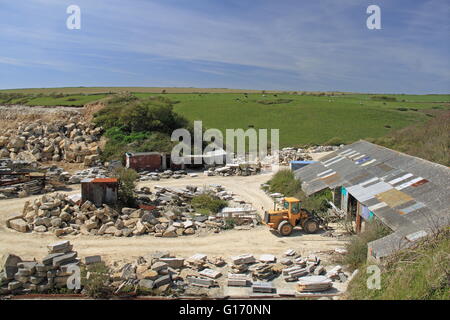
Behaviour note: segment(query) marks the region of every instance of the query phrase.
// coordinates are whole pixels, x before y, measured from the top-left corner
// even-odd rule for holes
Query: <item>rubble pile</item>
[[[77,184],[81,182],[82,180],[87,179],[106,178],[110,176],[109,172],[105,167],[101,166],[96,166],[82,170],[77,171],[72,175],[63,172],[62,174],[64,177],[64,181],[65,181],[69,184]]]
[[[339,149],[342,145],[340,146],[316,146],[308,148],[298,148],[288,147],[281,149],[278,153],[279,165],[285,166],[289,165],[291,161],[305,161],[312,160],[311,153],[331,152]],[[276,155],[269,155],[261,161],[264,164],[274,164],[277,158]]]
[[[22,213],[7,219],[6,226],[19,232],[51,232],[58,236],[83,234],[88,235],[108,235],[118,237],[125,237],[149,234],[159,237],[174,237],[194,234],[200,232],[216,232],[229,228],[226,224],[226,218],[219,215],[212,215],[208,216],[196,213],[189,203],[193,196],[200,194],[206,190],[214,190],[220,199],[229,199],[233,197],[219,185],[210,185],[208,189],[191,186],[181,189],[172,189],[155,186],[156,192],[152,193],[144,187],[143,193],[152,197],[145,196],[138,198],[149,205],[141,205],[141,208],[122,208],[120,212],[106,204],[98,208],[88,200],[79,206],[79,198],[62,194],[46,195],[32,202],[26,201]],[[253,219],[244,218],[238,223],[247,223],[253,226],[259,223]]]
[[[162,179],[167,179],[171,178],[176,179],[182,178],[188,174],[185,170],[175,170],[177,171],[170,170],[166,170],[162,172],[158,172],[144,171],[139,172],[140,177],[139,180],[142,181],[158,181]]]
[[[180,272],[184,265],[184,259],[175,257],[166,252],[157,252],[145,257],[139,257],[135,263],[126,263],[123,265],[112,266],[111,286],[117,288],[117,292],[128,285],[143,290],[148,290],[159,289],[161,293],[171,287],[174,289],[182,290],[183,279],[180,275]]]
[[[0,135],[0,158],[9,158],[13,160],[40,161],[62,161],[79,163],[83,163],[88,167],[98,159],[99,149],[98,142],[103,130],[91,123],[83,122],[77,117],[73,117],[66,121],[55,121],[50,123],[39,120],[35,122],[23,122],[19,124],[17,128],[3,131]]]
[[[261,164],[251,164],[244,162],[241,163],[231,163],[221,167],[210,167],[202,173],[206,176],[244,176],[255,175],[261,172]]]
[[[80,261],[77,257],[77,252],[72,250],[72,245],[67,241],[63,241],[54,244],[48,245],[48,255],[43,258],[41,262],[33,261],[24,261],[18,256],[11,254],[7,254],[2,257],[1,266],[0,281],[1,285],[0,290],[1,294],[23,294],[35,292],[46,292],[52,289],[67,287],[68,278],[72,275],[72,266],[79,266]]]

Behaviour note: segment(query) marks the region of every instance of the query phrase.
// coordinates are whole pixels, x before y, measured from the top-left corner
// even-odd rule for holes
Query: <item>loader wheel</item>
[[[310,220],[305,221],[303,225],[303,228],[305,232],[311,234],[317,232],[319,228],[319,224],[317,220],[312,219],[308,219]]]
[[[287,221],[283,221],[279,224],[278,228],[278,232],[283,236],[287,236],[291,234],[293,229],[292,225]]]

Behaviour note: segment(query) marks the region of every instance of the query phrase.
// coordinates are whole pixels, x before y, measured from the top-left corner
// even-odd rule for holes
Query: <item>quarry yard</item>
[[[260,225],[250,231],[246,230],[230,230],[216,234],[200,236],[195,235],[175,238],[159,238],[149,235],[130,238],[123,238],[79,235],[62,237],[72,242],[81,256],[100,254],[107,261],[122,259],[134,259],[140,256],[158,250],[165,250],[180,256],[189,256],[199,252],[210,255],[218,255],[226,257],[245,253],[260,254],[270,253],[279,254],[290,248],[294,249],[303,255],[315,252],[333,250],[337,247],[343,247],[344,240],[324,237],[319,234],[305,234],[301,231],[297,231],[290,237],[280,237],[268,231],[266,226]],[[28,197],[20,199],[10,199],[1,201],[0,206],[0,253],[13,252],[21,256],[30,258],[45,255],[47,243],[55,242],[60,239],[52,234],[19,233],[4,226],[7,218],[22,211],[25,201],[32,200],[38,197]],[[260,185],[268,181],[271,175],[263,174],[249,177],[188,177],[178,180],[168,180],[139,183],[138,187],[160,185],[170,187],[177,187],[189,184],[201,186],[211,184],[220,184],[232,191],[250,203],[261,204],[257,209],[261,215],[263,210],[269,210],[273,208],[273,203],[270,197],[260,189]],[[75,185],[68,194],[80,193],[79,185]]]

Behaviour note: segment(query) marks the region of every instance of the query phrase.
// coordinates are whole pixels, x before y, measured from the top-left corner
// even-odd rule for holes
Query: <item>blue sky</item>
[[[304,90],[403,93],[450,93],[450,3],[446,0],[415,1],[411,0],[338,0],[221,0],[90,0],[26,0],[20,1],[0,0],[0,88],[83,86],[162,86],[292,90]],[[66,8],[73,3],[81,8],[81,30],[67,30],[66,25]],[[371,3],[381,7],[381,30],[369,30],[366,26],[366,9]]]

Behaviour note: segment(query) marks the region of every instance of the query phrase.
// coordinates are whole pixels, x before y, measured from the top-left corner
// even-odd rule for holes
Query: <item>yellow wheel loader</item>
[[[301,202],[299,199],[292,197],[287,197],[283,199],[283,209],[279,210],[265,211],[264,221],[272,230],[276,231],[283,236],[287,236],[291,234],[295,226],[300,225],[303,230],[307,233],[314,233],[318,231],[320,223],[318,218],[314,216],[309,212],[301,207]]]

